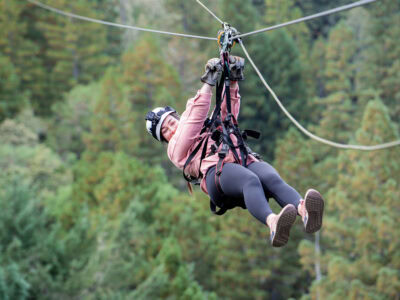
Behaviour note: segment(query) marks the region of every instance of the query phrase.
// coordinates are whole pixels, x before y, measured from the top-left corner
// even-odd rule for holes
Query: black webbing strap
[[[189,165],[200,149],[205,139],[206,138],[203,138],[196,147],[193,151],[189,156],[186,161],[183,168],[183,177],[184,177],[186,181],[191,182],[194,180],[195,180],[195,178],[189,177],[185,174],[185,170],[188,165]],[[203,151],[204,153],[204,148]],[[208,141],[208,138],[207,139]]]
[[[224,163],[224,160],[226,156],[229,151],[229,147],[225,144],[223,144],[223,146],[221,150],[218,154],[219,158],[219,160],[215,168],[215,177],[214,175],[215,184],[217,188],[221,195],[225,194],[223,193],[220,181],[220,176],[221,176]],[[227,208],[226,208],[224,203],[221,203],[219,207],[221,208],[217,211],[216,209],[217,207],[216,205],[210,197],[210,208],[213,213],[217,215],[222,215],[229,209]]]
[[[204,137],[189,156],[184,165],[183,170],[183,176],[189,183],[199,178],[190,177],[185,174],[185,170],[197,154],[201,147],[203,146],[200,163],[199,171],[199,175],[202,176],[200,169],[201,169],[202,160],[206,157],[209,137],[216,142],[211,147],[213,154],[218,153],[219,158],[215,171],[215,184],[221,195],[224,195],[221,185],[220,180],[225,159],[231,149],[235,161],[238,163],[242,162],[242,165],[246,167],[248,155],[251,151],[245,142],[248,136],[254,137],[260,134],[254,131],[247,130],[242,133],[238,127],[238,123],[232,113],[232,109],[230,89],[229,68],[229,54],[224,55],[224,66],[222,75],[220,80],[216,85],[216,103],[215,108],[211,117],[206,119],[201,134],[208,132],[207,137]],[[210,208],[213,213],[217,215],[222,215],[232,207],[223,202],[217,206],[210,198]],[[222,120],[221,113],[222,102],[226,99],[226,104],[227,114],[225,120]],[[232,142],[231,134],[235,135],[237,139],[237,146]],[[236,150],[240,149],[240,159]],[[222,144],[222,149],[218,152],[218,148]]]
[[[223,215],[228,209],[222,204],[219,210],[217,211],[216,209],[217,207],[215,203],[210,199],[210,209],[214,214],[219,215]]]
[[[199,169],[199,174],[201,174],[201,167],[203,159],[206,157],[208,144],[209,136],[207,136],[207,139],[206,137],[202,152],[200,160]]]
[[[224,138],[228,144],[231,149],[234,156],[238,163],[240,162],[239,158],[236,151],[236,148],[239,148],[240,152],[241,159],[242,165],[246,167],[247,163],[248,153],[241,134],[239,129],[237,125],[237,122],[235,118],[232,114],[231,105],[230,84],[229,73],[229,68],[228,61],[229,57],[226,57],[224,67],[224,71],[223,75],[225,82],[225,90],[227,110],[227,114],[226,118],[224,122],[228,128],[232,128],[234,134],[237,138],[238,142],[238,147],[234,145],[227,131],[223,129],[223,135],[227,137]]]
[[[247,129],[243,131],[242,136],[243,140],[247,140],[247,137],[252,137],[250,138],[259,139],[261,135],[261,133],[260,132],[253,130],[249,130]]]

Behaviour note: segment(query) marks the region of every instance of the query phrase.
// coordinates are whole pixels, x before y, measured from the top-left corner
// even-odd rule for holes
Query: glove
[[[236,56],[229,56],[229,64],[230,74],[229,79],[232,81],[240,81],[244,80],[244,75],[243,73],[244,69],[244,65],[245,61],[243,58]]]
[[[221,60],[218,58],[213,58],[209,60],[205,66],[205,74],[201,77],[201,81],[208,84],[212,86],[215,86],[217,81],[221,74],[223,69],[222,67]]]

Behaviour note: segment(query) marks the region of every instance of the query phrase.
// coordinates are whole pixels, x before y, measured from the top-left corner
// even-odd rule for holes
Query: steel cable
[[[200,1],[198,0],[196,0],[199,4],[213,16],[216,20],[222,24],[225,23],[220,19],[208,8]]]
[[[270,87],[249,55],[242,41],[239,38],[239,42],[246,56],[264,85],[271,94],[278,105],[288,118],[293,122],[296,127],[306,135],[312,139],[321,143],[334,147],[342,149],[348,149],[368,151],[380,150],[396,146],[400,146],[400,140],[395,141],[372,146],[358,145],[344,144],[331,141],[320,137],[310,132],[301,125],[286,109],[278,98],[274,92]]]
[[[86,21],[106,25],[121,28],[147,32],[162,34],[167,35],[183,37],[200,39],[211,40],[218,40],[216,38],[194,35],[170,32],[157,30],[144,28],[133,26],[120,24],[101,20],[96,19],[75,14],[67,12],[61,10],[47,5],[35,0],[26,0],[29,2],[37,6],[55,13],[69,17]]]
[[[363,0],[351,4],[339,7],[319,13],[305,17],[294,20],[280,24],[250,32],[242,34],[236,36],[236,38],[240,38],[264,32],[273,30],[287,26],[310,20],[331,14],[351,9],[360,6],[374,2],[379,1],[377,0]]]

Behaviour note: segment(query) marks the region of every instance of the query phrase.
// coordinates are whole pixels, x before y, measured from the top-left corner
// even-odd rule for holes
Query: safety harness
[[[183,177],[190,183],[195,184],[199,184],[199,179],[207,174],[202,174],[200,170],[202,161],[207,155],[207,149],[210,139],[215,142],[211,146],[211,153],[207,156],[212,156],[218,153],[219,160],[216,166],[215,175],[215,183],[220,193],[224,195],[221,187],[220,178],[225,160],[230,150],[235,158],[235,162],[247,168],[247,159],[250,154],[261,160],[259,155],[251,150],[246,143],[248,136],[257,139],[261,136],[259,132],[252,130],[246,130],[242,131],[239,129],[237,121],[231,110],[231,104],[229,66],[229,53],[230,47],[224,47],[221,51],[221,60],[223,64],[223,72],[221,78],[216,87],[216,103],[215,108],[211,117],[206,119],[203,127],[200,133],[203,137],[187,159],[183,168]],[[217,210],[217,205],[210,197],[210,208],[213,213],[217,215],[223,215],[229,209],[239,205],[233,201],[224,201],[218,204],[219,210]],[[200,150],[202,149],[200,160],[199,173],[199,177],[188,176],[184,171]],[[224,120],[222,120],[221,111],[221,107],[224,97],[226,100],[227,114]],[[224,31],[226,41],[230,41],[227,35],[231,33]],[[233,135],[236,137],[237,145],[234,144],[231,137]],[[245,208],[244,202],[241,206]],[[208,134],[203,135],[206,131]],[[219,39],[222,37],[220,33]]]

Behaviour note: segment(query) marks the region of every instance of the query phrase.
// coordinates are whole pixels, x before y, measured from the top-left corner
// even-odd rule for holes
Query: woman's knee
[[[262,182],[268,186],[269,187],[271,187],[279,185],[283,183],[283,181],[279,174],[275,172],[273,172],[271,173],[263,174],[262,179],[261,177]]]
[[[247,187],[261,187],[262,189],[262,185],[260,179],[255,173],[249,172],[244,179],[245,183],[243,184]]]

